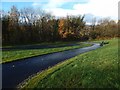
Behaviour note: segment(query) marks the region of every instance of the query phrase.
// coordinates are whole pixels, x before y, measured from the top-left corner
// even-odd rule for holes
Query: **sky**
[[[40,8],[52,13],[54,15],[58,17],[63,17],[67,15],[85,15],[85,19],[88,21],[92,21],[90,20],[95,17],[98,19],[99,18],[104,18],[108,17],[112,19],[117,20],[118,18],[118,4],[119,0],[2,0],[1,5],[2,3],[2,10],[7,11],[11,9],[9,8],[13,5],[14,5],[19,9],[26,7]]]

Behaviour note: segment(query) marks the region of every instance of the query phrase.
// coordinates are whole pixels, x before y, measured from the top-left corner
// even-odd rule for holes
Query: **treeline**
[[[46,12],[40,9],[34,10],[36,9],[30,8],[24,8],[20,10],[19,10],[14,6],[12,6],[10,11],[7,13],[3,13],[1,18],[2,22],[2,41],[3,45],[7,44],[18,44],[35,43],[56,41],[70,41],[77,40],[82,41],[91,39],[102,38],[109,38],[116,37],[120,36],[118,34],[117,24],[115,21],[108,19],[104,19],[99,21],[97,25],[95,24],[96,22],[97,21],[93,20],[92,25],[86,25],[86,23],[84,20],[85,16],[69,16],[62,18],[57,18]]]

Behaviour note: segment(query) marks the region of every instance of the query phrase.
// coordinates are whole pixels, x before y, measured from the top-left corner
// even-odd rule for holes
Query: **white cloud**
[[[49,12],[50,11],[51,11],[53,15],[60,17],[65,17],[67,15],[77,15],[78,13],[77,14],[76,10],[67,9],[59,8],[50,8],[52,9],[47,9],[45,10]]]
[[[40,3],[34,2],[32,5],[33,6],[38,6],[42,4]]]
[[[44,7],[49,8],[56,8],[64,4],[66,2],[63,0],[49,0],[47,5]]]
[[[34,6],[38,6],[39,4],[35,2],[31,5]]]
[[[37,7],[35,6],[39,6],[41,7],[42,5],[42,8],[50,12],[56,16],[66,16],[68,14],[72,15],[76,15],[81,14],[81,15],[85,14],[89,14],[88,13],[93,15],[96,16],[106,17],[110,17],[114,19],[117,19],[118,17],[118,1],[120,0],[3,0],[1,1],[8,2],[6,1],[11,2],[19,2],[17,1],[24,2],[33,2],[32,6]],[[64,6],[63,8],[59,8],[66,3],[67,5],[67,2],[78,2],[78,3],[73,5],[73,9],[64,9]],[[40,2],[46,2],[48,3],[44,5]],[[87,3],[81,3],[79,2],[89,2]],[[69,7],[69,4],[68,5]]]
[[[73,8],[83,14],[84,13],[91,13],[96,16],[109,17],[113,17],[114,18],[118,16],[118,0],[90,0],[90,3],[84,4],[78,4],[74,5],[74,7]]]
[[[66,0],[49,0],[49,4],[48,2],[47,6],[45,6],[47,11],[52,11],[54,15],[59,16],[66,16],[68,14],[76,15],[81,14],[81,15],[90,13],[91,14],[95,15],[96,16],[106,17],[110,17],[114,19],[117,19],[118,15],[118,0],[89,0],[89,2],[84,4],[80,4],[80,3],[74,5],[73,8],[74,9],[68,9],[60,8],[58,7],[62,5],[67,2],[64,1]]]
[[[61,6],[66,3],[67,3],[67,1],[61,0],[48,0],[44,1],[45,3],[44,4],[41,2],[35,2],[31,5],[34,7],[40,7],[48,11],[53,11],[57,9],[59,9],[57,8]],[[69,0],[69,1],[70,1],[71,0]]]
[[[37,6],[42,5],[43,2],[47,3],[45,4],[44,4],[42,8],[46,9],[47,8],[51,9],[52,8],[56,8],[62,5],[67,2],[69,1],[59,0],[45,0],[47,1],[35,2],[31,5],[33,6]],[[68,0],[70,1],[72,0]]]
[[[72,0],[65,0],[67,1],[63,0],[49,0],[48,3],[48,4],[43,7],[46,11],[51,12],[52,12],[53,15],[60,17],[64,17],[69,14],[72,15],[76,15],[76,10],[68,9],[64,9],[64,7],[62,8],[60,8],[62,5],[66,3],[66,4],[69,2],[75,2]],[[68,4],[68,5],[69,5],[70,4]]]

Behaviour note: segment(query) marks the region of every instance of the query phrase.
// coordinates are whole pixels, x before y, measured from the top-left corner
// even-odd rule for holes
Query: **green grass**
[[[120,88],[120,84],[119,79],[120,79],[120,75],[118,71],[118,39],[111,39],[113,40],[109,40],[109,44],[97,49],[96,50],[85,53],[72,58],[56,65],[51,68],[50,68],[39,73],[38,73],[32,77],[31,77],[26,80],[20,85],[18,86],[25,89],[30,88],[36,89],[37,88]]]
[[[56,52],[67,50],[78,48],[89,46],[91,45],[89,44],[85,44],[81,43],[80,45],[76,46],[71,46],[56,48],[52,48],[42,49],[38,49],[24,50],[17,50],[3,51],[2,54],[2,62],[0,62],[0,63],[4,63],[13,61],[22,59],[35,56],[46,54]]]

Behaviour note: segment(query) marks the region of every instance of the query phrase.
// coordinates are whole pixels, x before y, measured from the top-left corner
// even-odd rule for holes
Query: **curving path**
[[[78,49],[70,50],[61,52],[53,53],[45,55],[35,57],[26,59],[24,60],[18,61],[2,64],[2,87],[5,88],[14,88],[20,83],[24,80],[28,78],[29,76],[41,71],[49,67],[50,66],[52,66],[60,62],[73,57],[82,53],[90,51],[96,49],[100,47],[100,44],[96,43],[93,43],[93,46],[86,47]]]

